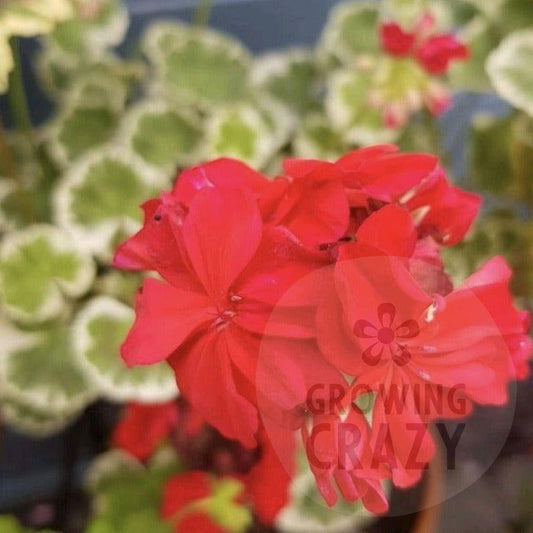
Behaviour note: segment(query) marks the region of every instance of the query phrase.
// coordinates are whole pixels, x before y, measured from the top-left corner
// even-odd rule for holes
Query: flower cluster
[[[447,110],[451,102],[451,95],[445,85],[434,78],[446,75],[452,62],[468,60],[469,56],[469,48],[452,34],[437,32],[434,16],[427,12],[420,19],[414,28],[407,30],[395,22],[382,23],[379,29],[381,45],[384,52],[389,56],[380,68],[382,72],[380,76],[383,90],[376,89],[372,99],[379,102],[383,101],[385,122],[390,127],[395,128],[404,126],[410,115],[426,106],[431,113],[436,116]],[[387,88],[394,92],[394,84],[401,93],[397,98],[390,98],[391,94],[386,94]],[[403,73],[401,85],[398,82],[398,73]]]
[[[173,190],[143,204],[145,219],[142,229],[118,248],[114,263],[122,269],[155,271],[159,276],[146,278],[136,300],[136,320],[121,350],[127,365],[148,365],[167,360],[175,373],[180,392],[200,415],[223,435],[252,450],[267,439],[283,465],[289,465],[290,438],[299,433],[320,492],[329,506],[337,502],[338,492],[348,501],[360,500],[373,513],[385,512],[388,506],[381,484],[387,478],[401,488],[417,482],[435,450],[428,426],[435,419],[467,416],[474,404],[503,405],[507,400],[507,383],[527,375],[531,346],[527,333],[529,314],[515,309],[508,288],[511,271],[502,257],[495,257],[455,289],[440,256],[441,248],[461,242],[480,208],[480,198],[452,185],[432,154],[401,154],[394,145],[379,145],[353,151],[334,163],[294,159],[285,161],[283,175],[272,180],[235,160],[221,159],[186,170],[179,175]],[[371,416],[360,407],[363,400],[372,403]]]
[[[145,404],[131,403],[126,405],[124,413],[113,434],[113,445],[142,461],[148,461],[155,456],[158,449],[166,444],[171,446],[178,452],[181,464],[186,468],[186,472],[179,472],[169,478],[164,487],[160,512],[163,519],[173,523],[175,532],[198,531],[228,531],[223,527],[225,518],[217,515],[219,506],[222,514],[227,514],[230,507],[232,528],[247,525],[251,521],[250,508],[261,523],[267,526],[271,525],[281,509],[287,504],[291,476],[280,462],[265,433],[259,434],[259,445],[253,450],[246,449],[237,442],[225,438],[202,418],[184,399],[160,404]]]

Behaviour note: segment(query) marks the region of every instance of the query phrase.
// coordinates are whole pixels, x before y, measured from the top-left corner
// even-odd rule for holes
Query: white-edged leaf
[[[95,58],[105,53],[107,49],[116,46],[122,42],[129,26],[129,15],[125,4],[119,0],[91,0],[94,7],[93,12],[89,16],[73,18],[56,27],[54,32],[49,37],[49,44],[54,47],[61,53],[68,56]],[[80,11],[86,11],[81,6]]]
[[[210,159],[221,157],[231,157],[239,159],[256,168],[263,168],[273,156],[278,148],[278,144],[275,133],[271,130],[271,126],[261,111],[249,104],[223,108],[213,113],[206,126],[206,156]]]
[[[85,476],[85,484],[90,491],[95,494],[111,480],[112,481],[118,478],[128,477],[132,472],[135,473],[144,470],[143,464],[128,453],[119,449],[114,449],[99,455],[90,465]]]
[[[468,46],[470,51],[470,59],[465,62],[457,62],[451,65],[448,75],[450,82],[455,89],[460,90],[480,91],[484,92],[490,89],[490,81],[487,76],[485,65],[488,56],[497,44],[498,39],[493,27],[489,23],[483,16],[478,16],[473,19],[461,30],[460,37]]]
[[[142,218],[142,213],[139,207],[146,200],[157,195],[168,183],[170,177],[148,165],[132,152],[116,147],[110,147],[87,155],[69,168],[57,186],[53,199],[55,219],[60,226],[69,230],[83,246],[105,262],[111,258],[117,242],[139,229]]]
[[[89,301],[77,315],[72,328],[72,340],[77,359],[88,375],[106,397],[115,401],[163,402],[176,397],[178,392],[173,372],[165,362],[155,365],[144,367],[127,368],[120,356],[120,347],[134,321],[134,312],[132,308],[110,297],[100,296]]]
[[[119,123],[116,110],[106,103],[76,102],[71,104],[67,101],[64,107],[47,130],[46,137],[50,152],[58,164],[62,167],[66,167],[94,149],[101,148],[114,137]]]
[[[200,118],[187,110],[161,102],[146,101],[137,105],[128,112],[124,119],[118,136],[119,140],[148,164],[165,169],[174,170],[177,165],[185,166],[194,164],[199,162],[201,158],[202,138],[203,132]]]
[[[319,494],[312,473],[307,471],[299,474],[293,480],[291,486],[291,501],[281,512],[276,520],[276,529],[283,533],[349,533],[371,522],[374,516],[363,507],[360,501],[353,503],[348,503],[342,500],[332,508],[328,507]]]
[[[36,438],[44,438],[60,432],[74,420],[83,407],[78,410],[71,412],[58,412],[36,408],[24,404],[8,398],[3,398],[0,402],[0,413],[2,420],[18,432],[25,435]]]
[[[498,48],[490,54],[486,64],[487,72],[494,87],[500,96],[518,108],[533,116],[533,29],[515,32],[502,41]]]
[[[7,234],[0,244],[0,291],[2,298],[2,305],[6,313],[11,319],[27,324],[37,324],[58,318],[65,310],[69,300],[80,296],[87,292],[93,283],[95,272],[95,265],[90,255],[80,247],[78,243],[64,231],[56,227],[42,224],[30,226],[25,229]]]
[[[1,343],[0,373],[3,391],[2,393],[7,405],[12,404],[12,412],[27,413],[29,419],[33,418],[47,420],[69,419],[95,398],[96,391],[75,360],[67,326],[54,326],[29,333],[19,330],[20,341],[18,346]]]
[[[252,85],[266,92],[285,105],[295,114],[304,114],[310,111],[316,110],[319,104],[318,95],[320,87],[320,80],[318,70],[313,53],[309,50],[296,48],[281,52],[266,53],[255,60],[251,75]]]
[[[185,41],[190,30],[189,26],[177,21],[163,20],[159,20],[151,23],[145,31],[140,40],[140,47],[143,53],[148,60],[157,67],[161,67],[164,63],[166,55],[175,45],[179,45]]]
[[[335,161],[348,151],[348,146],[344,141],[342,136],[337,130],[333,129],[327,117],[320,114],[312,114],[307,117],[300,127],[296,136],[293,142],[293,146],[296,157],[307,159],[317,159]]]
[[[329,80],[326,101],[326,110],[328,118],[334,129],[340,131],[345,142],[363,145],[394,141],[398,136],[398,132],[385,127],[381,113],[369,105],[368,98],[373,82],[371,74],[365,71],[355,71],[341,70],[333,74]]]
[[[362,56],[375,54],[379,52],[378,29],[379,12],[376,3],[355,1],[340,4],[332,9],[322,35],[320,45],[321,51],[327,55],[349,65]]]
[[[155,82],[156,91],[169,98],[178,105],[193,104],[208,110],[217,108],[222,105],[232,104],[241,101],[249,95],[249,73],[251,58],[249,53],[240,42],[226,35],[210,30],[198,31],[190,28],[167,49],[158,69],[159,73]]]

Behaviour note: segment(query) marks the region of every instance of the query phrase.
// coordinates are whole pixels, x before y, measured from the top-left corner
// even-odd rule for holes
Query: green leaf
[[[57,49],[62,55],[77,57],[97,57],[103,54],[107,49],[118,45],[123,41],[129,25],[129,16],[126,6],[119,0],[102,0],[98,6],[95,1],[92,7],[96,7],[95,13],[88,13],[89,16],[74,18],[59,25],[49,36],[49,44]]]
[[[239,102],[249,95],[249,76],[250,56],[241,43],[227,36],[211,31],[198,31],[190,30],[166,52],[162,65],[158,90],[182,106],[184,102],[192,103],[206,109],[214,109],[221,105]]]
[[[530,206],[533,205],[533,182],[531,178],[531,170],[533,166],[533,118],[525,114],[521,114],[514,119],[511,130],[511,159],[514,181],[514,192],[516,197]]]
[[[199,118],[190,113],[176,109],[161,102],[147,102],[138,105],[130,111],[124,121],[121,131],[120,136],[133,152],[140,156],[146,163],[159,167],[173,169],[178,165],[185,166],[199,162],[201,158],[199,153],[201,148],[202,132]]]
[[[45,225],[35,225],[23,230],[7,234],[0,246],[0,289],[4,310],[10,318],[28,324],[36,324],[58,318],[65,310],[69,300],[80,296],[87,292],[92,284],[96,270],[92,260],[67,233],[56,227]]]
[[[239,106],[225,108],[213,113],[207,125],[206,142],[206,154],[207,158],[228,157],[233,157],[241,160],[256,168],[261,168],[266,165],[278,149],[279,144],[273,131],[264,114],[252,105],[243,104]]]
[[[179,472],[179,464],[175,462],[162,467],[150,464],[148,468],[133,468],[129,471],[123,468],[116,469],[114,476],[106,477],[104,485],[100,484],[97,489],[95,505],[96,511],[94,519],[88,530],[94,532],[117,531],[140,532],[151,531],[155,533],[170,533],[172,529],[172,524],[161,521],[159,513],[164,485],[169,478]],[[98,458],[94,466],[90,467],[88,477],[92,477],[91,470],[94,468],[98,469],[107,454]]]
[[[263,55],[255,61],[252,72],[252,82],[254,86],[266,92],[287,106],[292,112],[302,115],[319,107],[318,93],[320,88],[320,81],[317,67],[312,52],[302,49],[291,49],[285,52],[271,53]]]
[[[111,298],[103,296],[90,300],[76,317],[72,330],[72,340],[79,363],[102,393],[111,400],[120,401],[165,402],[176,396],[178,392],[173,372],[165,362],[151,366],[128,369],[120,356],[120,347],[134,321],[134,313],[131,308]]]
[[[353,503],[349,503],[342,499],[334,507],[330,508],[324,503],[319,493],[314,479],[306,464],[305,470],[294,478],[291,485],[291,499],[289,505],[282,510],[276,521],[276,527],[280,532],[293,533],[309,533],[340,532],[358,530],[371,522],[374,516],[365,509],[360,501]]]
[[[0,515],[0,530],[3,533],[24,533],[24,528],[20,526],[16,517],[7,515]]]
[[[248,529],[253,523],[253,519],[250,510],[240,503],[238,503],[238,498],[242,494],[244,487],[242,483],[236,479],[225,479],[218,481],[214,481],[213,494],[208,503],[208,511],[212,519],[215,523],[231,533],[242,533]]]
[[[72,3],[68,0],[26,0],[24,3],[16,0],[7,0],[0,5],[0,26],[2,29],[2,33],[8,37],[16,36],[29,37],[49,33],[57,24],[70,18],[74,15]]]
[[[491,86],[485,67],[487,59],[492,50],[497,46],[499,40],[498,35],[494,30],[493,26],[482,16],[477,16],[463,28],[460,34],[460,38],[468,45],[470,52],[470,60],[462,62],[456,62],[451,65],[448,75],[451,85],[457,90],[479,91],[484,92],[490,90]]]
[[[367,71],[346,71],[339,71],[332,75],[329,81],[326,99],[326,112],[332,127],[341,132],[344,142],[364,145],[385,142],[393,142],[398,136],[398,131],[385,128],[381,113],[369,106],[368,101],[369,92],[373,86],[372,73]]]
[[[72,350],[68,328],[61,326],[54,326],[31,333],[19,331],[20,345],[5,349],[0,364],[0,373],[5,396],[13,402],[11,407],[18,408],[19,415],[44,423],[71,416],[93,399],[95,395],[94,389],[76,362]]]
[[[152,22],[145,31],[140,41],[140,47],[143,53],[155,67],[161,68],[169,51],[176,45],[178,46],[186,40],[190,31],[190,27],[182,23],[175,21],[166,20],[160,21]]]
[[[513,179],[510,154],[511,118],[502,119],[486,115],[480,115],[474,118],[472,125],[472,143],[470,151],[470,159],[471,175],[477,186],[484,191],[500,194],[510,189]]]
[[[3,398],[0,402],[0,413],[3,419],[7,424],[18,432],[25,435],[36,438],[44,438],[60,432],[72,422],[82,409],[81,406],[75,410],[71,410],[68,412],[57,412],[30,406],[9,398]]]
[[[60,226],[68,229],[80,243],[104,261],[108,261],[111,257],[118,240],[138,230],[142,219],[142,213],[139,207],[146,200],[157,195],[168,183],[168,176],[155,170],[129,151],[116,148],[109,148],[91,154],[71,166],[58,186],[54,200],[55,217]]]
[[[143,464],[129,454],[119,449],[114,449],[101,454],[94,459],[89,468],[86,475],[86,485],[92,494],[97,494],[104,491],[118,479],[123,480],[135,480],[144,469]]]
[[[332,128],[327,117],[319,114],[309,115],[300,128],[293,144],[296,157],[307,159],[317,159],[335,161],[348,151],[348,146],[344,141],[341,134]]]
[[[379,53],[378,29],[379,13],[376,4],[365,2],[347,2],[335,7],[331,12],[321,38],[321,46],[325,53],[348,65],[352,64],[357,59],[364,55],[373,55]]]
[[[88,106],[82,104],[67,107],[58,117],[52,133],[50,148],[54,156],[59,163],[66,166],[91,150],[102,146],[110,140],[115,133],[118,122],[115,112],[106,105]]]
[[[533,62],[533,29],[515,32],[505,39],[496,50],[491,53],[487,61],[486,68],[491,81],[498,94],[514,106],[533,116],[533,70],[531,66]]]

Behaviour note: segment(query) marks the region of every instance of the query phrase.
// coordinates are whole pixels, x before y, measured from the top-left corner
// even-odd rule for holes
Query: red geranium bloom
[[[180,390],[205,419],[227,437],[237,439],[247,446],[253,448],[258,425],[253,395],[248,392],[255,379],[255,366],[260,335],[276,300],[300,277],[316,266],[316,257],[308,257],[285,229],[263,227],[257,200],[250,191],[208,186],[196,193],[181,218],[175,213],[155,221],[167,225],[160,235],[161,249],[170,249],[175,257],[173,267],[162,271],[169,283],[147,278],[137,299],[137,319],[122,347],[123,358],[129,365],[154,363],[168,358],[175,371]],[[293,308],[279,323],[276,331],[278,335],[307,338],[313,335],[312,314]]]
[[[412,56],[429,73],[435,75],[445,74],[448,70],[451,62],[459,60],[466,60],[469,56],[469,51],[466,45],[450,34],[437,34],[434,30],[434,20],[432,16],[425,14],[413,31],[406,31],[396,22],[381,24],[380,32],[382,47],[391,55],[398,57]]]
[[[373,428],[387,427],[387,437],[398,464],[398,484],[405,484],[404,469],[416,477],[416,468],[410,470],[409,463],[417,433],[409,428],[422,428],[431,418],[463,416],[472,408],[470,402],[501,405],[507,400],[506,384],[516,376],[512,363],[513,355],[506,338],[521,339],[524,343],[526,338],[521,315],[513,309],[507,289],[502,282],[510,272],[502,259],[496,258],[449,295],[432,297],[426,293],[409,273],[404,259],[369,249],[368,245],[358,243],[340,248],[339,260],[335,268],[337,292],[329,295],[319,307],[317,318],[318,340],[323,353],[332,364],[347,374],[357,378],[354,387],[377,392],[373,416]],[[440,388],[449,389],[458,388],[467,401],[462,413],[454,413],[450,406],[425,410],[425,395],[438,393]],[[428,462],[433,453],[433,442],[426,432],[419,445],[417,463]],[[371,324],[381,325],[375,330],[378,342],[367,333]],[[507,303],[503,314],[497,301],[504,296]],[[518,351],[518,359],[523,360],[527,344]]]
[[[147,460],[153,455],[157,448],[171,433],[178,423],[178,410],[175,401],[161,404],[148,404],[130,403],[126,406],[123,416],[114,431],[112,439],[114,446],[121,448],[140,460]]]
[[[450,185],[436,158],[427,154],[399,154],[396,145],[379,145],[354,151],[339,159],[336,164],[345,174],[343,179],[352,211],[351,232],[355,231],[365,218],[388,203],[396,203],[405,207],[412,212],[420,237],[430,235],[441,244],[454,245],[461,241],[471,226],[480,209],[481,197]]]

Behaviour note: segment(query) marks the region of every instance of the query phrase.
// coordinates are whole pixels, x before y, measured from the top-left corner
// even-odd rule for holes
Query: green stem
[[[33,158],[40,168],[42,178],[49,180],[53,178],[48,162],[40,150],[35,138],[22,71],[22,64],[20,55],[18,39],[14,38],[11,42],[14,63],[14,67],[10,77],[10,81],[8,95],[11,113],[17,129],[26,140],[33,154]]]
[[[193,22],[197,29],[202,29],[206,27],[209,23],[210,16],[212,8],[213,0],[198,0],[198,4],[194,13]]]
[[[11,46],[14,62],[14,67],[10,77],[9,90],[8,95],[12,117],[18,129],[28,140],[33,148],[34,143],[31,119],[28,104],[22,73],[22,67],[20,55],[18,39],[13,38],[11,42]]]

